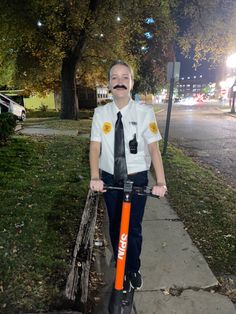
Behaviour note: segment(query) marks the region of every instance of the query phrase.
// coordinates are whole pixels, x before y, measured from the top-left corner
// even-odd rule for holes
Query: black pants
[[[142,242],[142,222],[146,200],[146,196],[133,195],[131,203],[131,211],[129,232],[128,241],[128,245],[126,265],[126,271],[137,272],[140,267],[140,258]],[[123,191],[109,190],[104,193],[104,197],[106,204],[108,212],[109,220],[109,227],[110,237],[113,249],[114,256],[115,260],[117,259],[120,224],[123,198]],[[134,186],[145,186],[148,184],[148,180],[147,171],[144,171],[128,176],[128,179],[134,182]],[[102,179],[106,185],[113,185],[113,175],[106,172],[102,171]]]

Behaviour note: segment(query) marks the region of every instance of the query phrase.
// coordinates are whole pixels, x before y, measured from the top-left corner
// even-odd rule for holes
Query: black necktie
[[[125,154],[125,149],[124,132],[122,120],[121,121],[122,116],[120,112],[118,112],[117,115],[117,120],[115,126],[115,131],[114,152],[114,183],[117,185],[123,185],[124,181],[127,177],[127,168]]]

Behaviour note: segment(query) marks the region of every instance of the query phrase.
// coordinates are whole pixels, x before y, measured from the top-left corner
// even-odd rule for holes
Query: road
[[[169,133],[169,138],[170,142],[176,144],[182,148],[184,148],[189,155],[196,158],[205,164],[209,165],[230,184],[235,187],[236,185],[236,115],[231,115],[223,111],[219,104],[215,103],[205,103],[188,106],[174,104],[172,108],[171,119],[171,123]],[[159,127],[164,138],[164,134],[166,119],[166,106],[162,107],[162,111],[157,114],[157,119]]]

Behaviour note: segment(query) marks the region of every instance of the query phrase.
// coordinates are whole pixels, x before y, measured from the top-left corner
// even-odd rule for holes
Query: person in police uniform
[[[90,163],[91,175],[90,188],[94,191],[99,191],[104,193],[104,197],[108,211],[110,236],[115,260],[117,259],[119,234],[123,193],[122,191],[112,190],[104,191],[104,182],[107,186],[116,184],[114,176],[114,148],[115,128],[117,117],[117,113],[120,112],[122,117],[124,137],[125,156],[127,171],[127,178],[134,182],[135,186],[148,186],[148,171],[152,162],[156,177],[156,185],[153,186],[152,193],[163,197],[167,190],[162,160],[159,148],[158,142],[161,138],[157,125],[155,114],[152,106],[138,103],[131,99],[131,92],[134,82],[133,72],[131,67],[126,63],[122,61],[116,61],[111,67],[109,73],[109,87],[113,96],[113,102],[107,104],[96,108],[94,113],[91,132],[90,151]],[[131,285],[134,289],[140,289],[142,286],[142,279],[140,271],[140,259],[142,240],[142,222],[146,200],[145,196],[132,195],[132,200],[128,244],[124,290],[129,290]]]

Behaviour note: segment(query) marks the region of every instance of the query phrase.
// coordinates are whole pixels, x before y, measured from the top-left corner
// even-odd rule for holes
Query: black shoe
[[[129,273],[129,277],[130,283],[133,289],[137,289],[138,290],[142,288],[143,282],[140,272],[139,271],[137,272],[131,272]]]
[[[127,293],[131,291],[131,286],[129,278],[126,274],[124,277],[123,289],[123,293]]]

